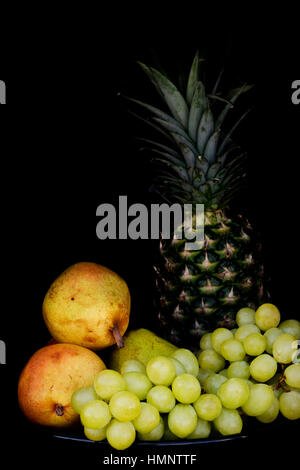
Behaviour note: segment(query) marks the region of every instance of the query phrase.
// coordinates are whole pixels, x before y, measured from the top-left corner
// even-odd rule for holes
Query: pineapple
[[[201,336],[217,327],[234,328],[235,316],[239,308],[247,306],[254,308],[268,296],[265,290],[260,245],[252,227],[245,217],[230,210],[230,202],[241,187],[244,176],[244,154],[232,139],[232,133],[248,112],[244,113],[232,127],[224,133],[223,126],[226,116],[240,95],[252,88],[245,85],[230,91],[226,98],[218,94],[219,78],[211,94],[207,93],[204,84],[199,78],[201,60],[197,51],[187,81],[186,96],[164,75],[156,69],[140,64],[165,102],[166,110],[162,110],[149,104],[131,99],[151,113],[151,120],[146,121],[159,132],[162,138],[157,141],[146,139],[152,153],[159,164],[156,181],[156,190],[170,203],[203,203],[205,210],[205,238],[198,250],[191,251],[185,250],[185,240],[179,240],[174,237],[169,240],[160,239],[160,249],[154,266],[158,296],[157,307],[161,333],[170,341],[178,346],[198,349]]]

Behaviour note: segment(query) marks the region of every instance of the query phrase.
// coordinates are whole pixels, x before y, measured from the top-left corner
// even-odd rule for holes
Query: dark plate
[[[198,445],[205,446],[224,443],[231,441],[243,441],[253,439],[257,442],[267,440],[271,440],[279,436],[291,442],[299,432],[299,420],[291,421],[279,416],[273,423],[267,424],[260,423],[256,418],[244,417],[244,423],[242,433],[236,435],[224,436],[213,430],[209,438],[191,440],[183,439],[175,441],[160,441],[156,442],[150,441],[140,441],[136,440],[132,447],[141,447],[145,446],[150,447],[191,446]],[[63,440],[89,446],[90,445],[108,447],[111,449],[107,441],[94,442],[89,440],[84,436],[82,428],[62,431],[60,430],[55,432],[49,431],[53,439],[64,441]]]
[[[218,436],[210,438],[203,439],[185,440],[184,439],[176,441],[160,441],[156,442],[150,441],[139,441],[137,439],[133,446],[153,446],[158,447],[183,446],[199,444],[204,445],[220,443],[228,441],[243,439],[248,438],[247,434],[241,433],[241,434],[229,436]],[[103,441],[97,442],[91,441],[86,438],[70,434],[58,433],[54,433],[53,436],[56,440],[57,439],[65,440],[87,445],[97,445],[106,446],[111,448],[107,441]]]
[[[244,440],[250,438],[255,438],[256,440],[265,439],[266,435],[270,437],[280,434],[293,435],[299,422],[289,421],[280,416],[273,423],[269,424],[260,423],[256,418],[245,417],[243,418],[244,422],[242,433],[236,435],[224,436],[214,430],[212,432],[209,438],[203,439],[187,440],[189,439],[180,439],[176,441],[160,441],[156,442],[150,441],[140,441],[136,440],[133,446],[141,447],[146,446],[161,447],[199,445],[203,446],[232,441]],[[49,431],[54,439],[76,442],[83,445],[97,445],[110,447],[107,441],[94,442],[89,440],[84,436],[82,428],[71,430],[59,430],[55,432]]]

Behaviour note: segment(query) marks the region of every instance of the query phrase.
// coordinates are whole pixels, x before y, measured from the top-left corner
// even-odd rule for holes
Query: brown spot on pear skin
[[[95,343],[97,340],[97,338],[90,336],[86,336],[82,339],[85,341],[91,344]]]

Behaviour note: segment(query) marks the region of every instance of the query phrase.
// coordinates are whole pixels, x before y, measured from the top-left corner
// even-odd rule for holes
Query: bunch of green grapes
[[[109,369],[99,372],[95,378],[93,386],[80,388],[73,394],[71,403],[74,410],[79,414],[86,438],[97,442],[106,439],[113,448],[123,450],[129,447],[135,440],[150,441],[208,438],[213,428],[223,435],[239,434],[242,430],[244,415],[253,416],[263,423],[273,422],[280,412],[287,418],[292,420],[300,418],[300,365],[297,361],[297,342],[300,338],[300,323],[296,320],[288,320],[280,324],[280,313],[273,304],[264,304],[255,311],[249,308],[243,308],[237,313],[236,320],[238,328],[234,330],[219,328],[201,337],[199,353],[195,354],[187,349],[177,349],[170,357],[162,356],[153,357],[146,365],[137,360],[129,360],[123,363],[120,372]]]
[[[237,312],[236,318],[237,328],[233,330],[218,328],[212,332],[204,335],[200,341],[200,349],[198,356],[200,368],[198,377],[203,388],[206,393],[215,393],[220,399],[224,410],[236,410],[243,415],[255,416],[259,421],[266,423],[274,421],[280,412],[285,417],[291,420],[300,419],[300,364],[297,356],[300,337],[300,322],[293,319],[280,322],[280,313],[275,305],[267,303],[262,305],[255,311],[250,308],[243,308]],[[219,417],[216,421],[218,426]]]
[[[201,395],[201,386],[197,377],[199,369],[197,357],[190,351],[186,349],[178,349],[171,357],[159,356],[153,358],[145,365],[137,360],[129,360],[123,363],[120,373],[109,368],[99,372],[95,378],[93,386],[80,388],[74,392],[71,402],[73,408],[79,415],[87,438],[94,441],[100,441],[106,439],[113,448],[120,450],[126,449],[137,439],[144,441],[155,441],[163,439],[173,439],[188,437],[192,438],[207,437],[210,432],[210,424],[205,420],[199,419],[194,404]]]

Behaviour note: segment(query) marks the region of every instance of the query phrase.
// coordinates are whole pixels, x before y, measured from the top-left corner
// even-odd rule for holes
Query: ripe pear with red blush
[[[35,352],[31,357],[25,366],[20,376],[18,386],[18,397],[20,408],[28,419],[33,422],[41,425],[59,427],[67,427],[79,420],[79,416],[73,409],[71,405],[71,398],[74,391],[81,387],[92,386],[96,374],[107,367],[97,354],[89,349],[79,346],[71,344],[53,344],[44,347]]]

